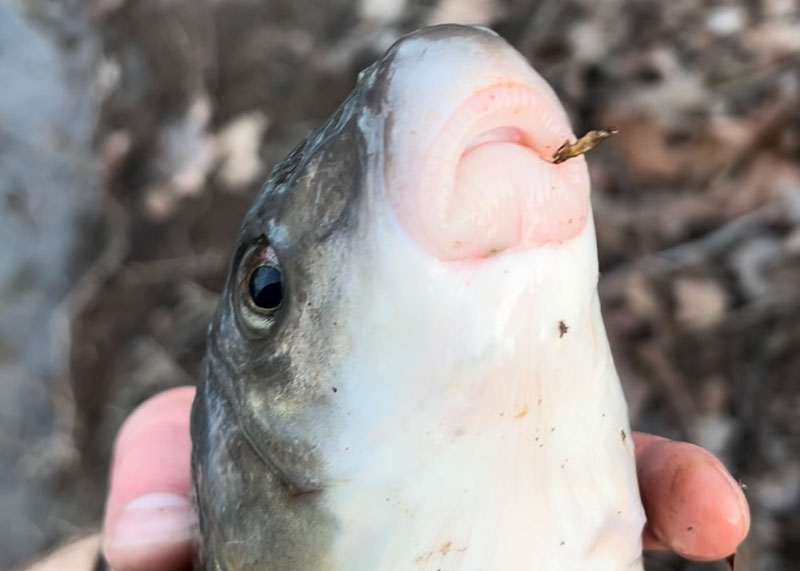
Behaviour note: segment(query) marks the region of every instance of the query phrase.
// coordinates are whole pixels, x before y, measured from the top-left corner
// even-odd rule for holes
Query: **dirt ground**
[[[51,46],[73,98],[87,90],[89,135],[69,139],[91,166],[80,173],[95,192],[69,199],[83,208],[66,210],[56,238],[71,248],[57,257],[65,279],[48,290],[47,329],[32,331],[26,339],[56,338],[64,359],[29,357],[31,344],[4,344],[0,327],[0,363],[28,372],[0,392],[32,409],[36,424],[1,409],[10,438],[0,438],[0,502],[7,522],[24,520],[37,532],[0,536],[0,567],[16,563],[99,522],[112,437],[131,408],[159,390],[196,381],[204,345],[205,329],[226,271],[227,254],[244,211],[270,169],[313,126],[333,110],[353,86],[357,72],[378,57],[399,35],[422,25],[450,21],[488,24],[514,44],[555,88],[570,113],[576,132],[614,125],[621,132],[589,155],[600,254],[603,313],[636,428],[697,443],[714,451],[745,485],[753,514],[753,531],[737,557],[737,570],[788,571],[800,567],[800,209],[800,2],[794,0],[671,1],[641,0],[331,0],[73,0],[69,2],[0,0],[0,16],[15,13]],[[35,241],[41,239],[37,207],[27,208],[26,192],[0,180],[0,205]],[[661,555],[648,560],[648,570],[723,570],[723,563],[696,564]],[[45,202],[63,191],[64,176],[52,176],[35,185]],[[0,317],[7,319],[12,297],[0,286]],[[0,53],[12,30],[0,19]],[[13,67],[0,57],[0,76]],[[27,155],[48,164],[51,154]],[[32,116],[44,104],[29,102]],[[0,368],[3,384],[11,369]]]

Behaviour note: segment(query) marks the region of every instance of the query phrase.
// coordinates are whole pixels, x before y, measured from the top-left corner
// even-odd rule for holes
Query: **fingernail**
[[[726,521],[732,526],[737,526],[742,530],[743,536],[749,530],[750,522],[750,517],[748,504],[741,486],[723,466],[715,464],[713,466],[719,474],[725,479],[732,489],[736,504],[736,508],[729,507]]]
[[[137,498],[126,505],[113,530],[111,543],[116,547],[124,547],[181,542],[189,540],[193,537],[197,519],[194,508],[188,499],[179,495],[170,493],[154,493]]]

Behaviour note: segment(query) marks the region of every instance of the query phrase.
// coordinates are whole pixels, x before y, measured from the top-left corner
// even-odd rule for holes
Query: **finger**
[[[44,557],[24,568],[19,571],[60,571],[67,569],[74,571],[92,569],[97,558],[98,549],[100,545],[100,537],[97,533],[75,541],[48,554]]]
[[[164,571],[188,568],[191,560],[191,547],[196,521],[196,514],[190,500],[191,479],[190,472],[191,443],[189,429],[190,410],[195,390],[190,387],[182,387],[157,395],[137,408],[122,426],[115,445],[104,525],[104,552],[111,567],[116,571],[136,571],[143,570]]]
[[[674,441],[642,433],[635,433],[636,461],[641,495],[648,521],[643,537],[645,549],[669,549],[687,558],[702,561],[721,559],[733,553],[746,536],[750,525],[749,509],[741,488],[718,459],[704,449],[688,443]]]

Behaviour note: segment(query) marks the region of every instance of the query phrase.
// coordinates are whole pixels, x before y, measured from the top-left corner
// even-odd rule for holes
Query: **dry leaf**
[[[577,156],[587,153],[604,140],[618,132],[617,128],[610,128],[606,130],[594,130],[590,131],[573,143],[566,141],[558,148],[553,156],[553,164],[559,164]]]

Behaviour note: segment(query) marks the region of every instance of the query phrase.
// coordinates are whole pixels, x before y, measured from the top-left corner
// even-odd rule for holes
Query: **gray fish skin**
[[[231,274],[210,331],[204,373],[192,412],[193,468],[203,541],[200,553],[207,569],[323,569],[335,524],[318,503],[323,474],[312,445],[306,442],[316,409],[322,414],[333,389],[324,381],[337,355],[337,319],[341,292],[336,277],[354,243],[356,228],[351,204],[361,200],[365,165],[364,146],[355,118],[365,103],[365,90],[360,86],[331,120],[307,137],[273,173],[246,218],[238,238]],[[243,275],[240,268],[249,246],[266,235],[281,262],[288,289],[281,314],[266,332],[245,324],[242,314]],[[270,402],[282,400],[281,407],[271,407]]]
[[[349,257],[358,255],[356,213],[364,196],[366,159],[364,141],[356,120],[366,106],[380,105],[380,97],[363,78],[351,96],[326,123],[311,133],[274,170],[249,211],[238,236],[230,274],[215,318],[210,326],[204,373],[192,411],[193,471],[203,542],[199,552],[203,570],[313,570],[330,568],[327,555],[336,524],[320,505],[321,467],[307,438],[315,424],[314,413],[323,415],[332,390],[326,378],[339,354],[337,316],[343,312],[341,287],[336,278]],[[246,272],[242,267],[249,249],[265,236],[280,260],[287,287],[281,313],[265,328],[248,325],[243,312]],[[270,405],[280,399],[281,407]]]
[[[487,29],[449,25],[426,29],[401,39],[382,59],[362,73],[352,94],[326,123],[311,133],[272,173],[243,222],[218,310],[210,327],[204,371],[192,412],[193,476],[202,539],[196,568],[215,571],[434,570],[507,569],[605,571],[641,570],[640,532],[644,521],[636,484],[631,440],[626,409],[603,329],[596,292],[596,254],[590,210],[573,233],[548,220],[544,231],[520,229],[521,245],[509,243],[498,224],[480,222],[493,233],[491,242],[464,243],[461,223],[440,231],[436,211],[417,226],[399,211],[396,180],[406,180],[399,154],[401,113],[395,104],[399,93],[398,78],[445,42],[444,53],[473,49],[478,56],[511,58],[515,70],[523,62],[504,41]],[[492,467],[521,451],[519,478],[531,497],[519,497],[520,513],[508,513],[509,530],[499,529],[496,544],[489,541],[480,521],[504,516],[484,506],[486,485],[515,490],[518,483],[505,467]],[[454,267],[491,286],[491,275],[511,275],[497,290],[520,293],[522,300],[496,322],[509,330],[485,331],[485,323],[496,324],[492,312],[479,307],[469,316],[471,279],[447,275]],[[258,311],[248,299],[249,273],[263,262],[279,266],[284,280],[284,299],[275,312]],[[426,306],[427,278],[455,284],[452,307]],[[549,163],[535,166],[547,175],[587,186],[584,161],[580,157],[551,173]],[[553,188],[533,192],[542,212],[572,213],[584,203],[567,196],[553,208]],[[465,503],[474,511],[458,516],[461,501],[454,492],[461,484],[478,498]],[[558,106],[556,122],[566,122],[553,93],[542,85],[548,105]],[[519,555],[526,546],[518,528],[528,525],[531,552]],[[391,300],[394,291],[404,292],[402,280],[407,279],[410,299]],[[587,386],[565,387],[572,375],[586,379]],[[477,538],[461,524],[475,516]],[[465,354],[451,354],[440,345],[450,341]],[[460,247],[471,248],[468,262],[458,258]],[[529,350],[517,347],[529,337],[537,339]],[[512,390],[498,392],[505,374]],[[407,424],[386,423],[394,417],[411,419]],[[500,494],[506,508],[518,500]],[[584,495],[597,502],[583,510]],[[517,274],[527,285],[519,288],[512,278]],[[553,298],[540,304],[539,294]]]

